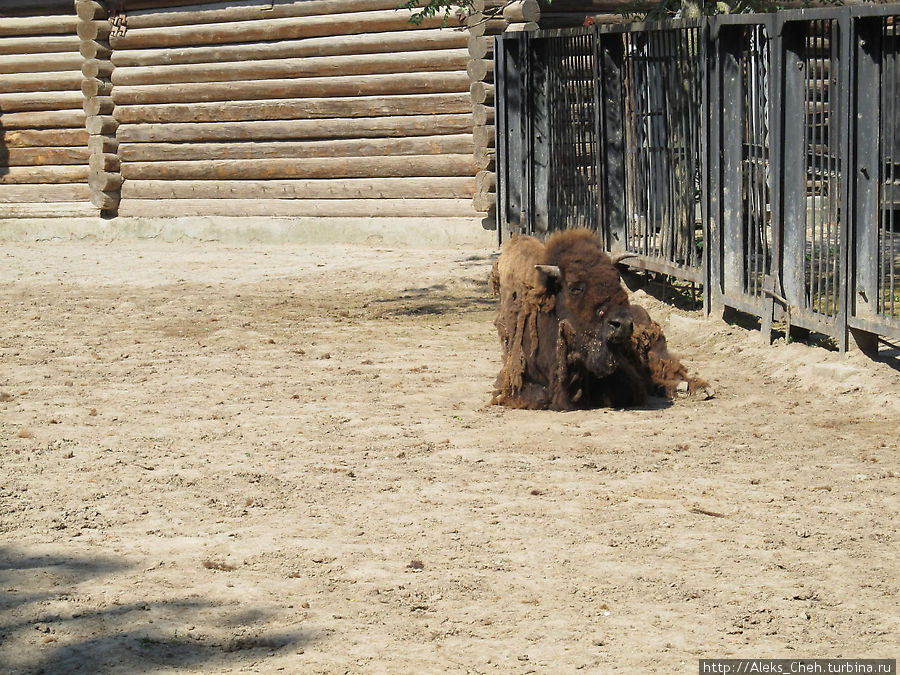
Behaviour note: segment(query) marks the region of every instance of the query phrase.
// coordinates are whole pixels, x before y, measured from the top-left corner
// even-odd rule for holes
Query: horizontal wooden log
[[[0,93],[22,92],[26,91],[33,92],[78,90],[82,80],[82,74],[78,71],[65,71],[63,72],[31,73],[7,74],[0,77]]]
[[[41,53],[31,54],[22,54],[0,55],[0,74],[27,73],[65,71],[76,71],[80,69],[82,60],[80,54],[71,52],[60,52],[45,54]]]
[[[393,32],[347,35],[281,41],[175,48],[119,50],[112,54],[111,61],[117,67],[168,65],[199,63],[236,62],[285,58],[316,57],[378,53],[405,52],[462,48],[468,43],[465,34],[458,31],[444,30],[406,30]]]
[[[493,50],[493,38],[485,36],[470,36],[467,40],[467,50],[471,58],[476,59],[492,58]]]
[[[117,210],[121,200],[121,195],[119,191],[113,191],[103,192],[105,191],[92,190],[90,194],[90,202],[96,207],[103,211]]]
[[[493,125],[486,125],[484,126],[475,126],[473,129],[473,140],[476,148],[481,147],[486,147],[493,148],[495,145],[495,129]]]
[[[265,179],[314,178],[420,177],[435,176],[473,176],[476,172],[471,155],[440,155],[432,156],[342,157],[285,159],[156,162],[126,163],[121,166],[122,176],[127,179],[166,180],[261,180]]]
[[[493,171],[495,170],[495,160],[496,154],[494,148],[476,147],[474,151],[473,158],[475,164],[478,169]]]
[[[462,49],[389,54],[373,54],[361,59],[358,55],[250,61],[207,64],[168,65],[137,67],[117,67],[111,78],[114,85],[134,85],[215,82],[313,77],[327,77],[392,73],[451,71],[464,68],[469,59],[467,50]]]
[[[357,139],[293,142],[195,143],[122,143],[118,148],[118,154],[124,162],[139,162],[193,160],[251,159],[279,159],[313,157],[339,157],[461,154],[471,153],[474,147],[471,134],[399,138]]]
[[[489,212],[491,209],[496,207],[496,193],[477,193],[472,200],[472,204],[475,210],[481,212]]]
[[[79,20],[77,24],[76,33],[81,40],[92,41],[106,40],[110,38],[111,28],[109,22],[105,20],[85,21]]]
[[[297,199],[261,200],[257,199],[139,200],[121,200],[117,214],[122,217],[179,217],[191,215],[294,217],[306,216],[319,217],[473,217],[477,215],[470,199],[389,199],[313,200]]]
[[[493,106],[488,106],[477,104],[473,105],[472,119],[474,125],[493,125],[495,118],[495,111]]]
[[[129,12],[151,9],[156,10],[163,8],[180,7],[186,4],[185,0],[127,0]],[[222,4],[223,0],[190,0],[191,6],[198,6],[216,4]]]
[[[470,89],[470,93],[473,104],[477,104],[494,105],[494,85],[491,83],[481,81],[471,82]]]
[[[6,166],[29,166],[83,164],[87,163],[90,156],[87,147],[34,147],[30,148],[6,148]]]
[[[524,31],[532,31],[537,30],[541,27],[538,23],[534,22],[528,22],[526,23],[513,23],[509,24],[506,30],[508,33]],[[542,23],[546,20],[542,18]]]
[[[92,135],[110,135],[115,134],[118,127],[118,122],[110,115],[87,116],[85,126],[88,133]]]
[[[320,16],[296,17],[227,23],[151,28],[127,31],[124,36],[110,36],[110,44],[115,49],[154,48],[178,46],[279,40],[393,31],[440,27],[443,19],[439,17],[426,18],[418,26],[409,22],[412,11],[399,9],[380,12],[363,12]]]
[[[17,37],[26,36],[38,36],[68,34],[74,34],[79,20],[75,16],[57,15],[55,16],[13,17],[4,18],[0,23],[0,37],[9,36]]]
[[[89,170],[88,183],[93,191],[106,192],[110,192],[119,190],[123,181],[123,177],[118,173],[108,172],[100,170]]]
[[[119,146],[118,140],[113,136],[93,135],[88,137],[87,147],[91,154],[104,153],[116,153]]]
[[[61,111],[52,111],[30,112],[8,113],[4,112],[0,118],[0,126],[7,131],[15,129],[67,128],[83,127],[85,120],[85,113],[80,110],[65,110]]]
[[[546,0],[538,0],[539,6],[542,12],[573,13],[580,13],[584,16],[596,13],[612,13],[621,12],[623,8],[623,2],[620,0],[552,0],[549,2]],[[646,3],[650,6],[656,6],[652,3]]]
[[[469,77],[472,82],[477,81],[482,81],[493,82],[493,60],[483,59],[471,59],[467,64],[466,69]]]
[[[115,109],[114,103],[111,97],[107,96],[94,96],[96,97],[85,98],[83,105],[83,109],[86,115],[90,116],[105,115],[111,115]]]
[[[108,14],[105,6],[95,0],[75,0],[75,9],[77,17],[82,20],[87,21],[98,19],[106,19]]]
[[[492,192],[496,191],[496,173],[491,171],[480,171],[476,174],[475,183],[475,189],[477,193]]]
[[[511,23],[538,22],[541,16],[541,10],[537,0],[514,0],[504,5],[502,12],[502,17]]]
[[[78,52],[81,40],[72,30],[72,35],[29,37],[6,37],[0,41],[0,54],[26,54],[68,52]]]
[[[121,124],[191,122],[222,122],[260,120],[371,117],[407,115],[463,113],[470,112],[472,108],[469,97],[464,94],[450,93],[369,97],[321,98],[266,100],[249,102],[239,101],[214,102],[208,103],[117,106],[112,114]]]
[[[483,13],[474,13],[468,17],[467,21],[468,31],[468,35],[477,37],[497,35],[506,31],[510,24],[504,19],[494,19],[485,17]]]
[[[0,172],[0,184],[21,184],[34,183],[39,184],[78,183],[86,182],[89,174],[89,169],[86,164],[82,166],[72,165],[27,167],[8,167],[5,172]]]
[[[165,85],[120,86],[111,93],[117,105],[269,99],[410,94],[464,92],[469,89],[470,82],[466,72],[439,72],[435,73],[408,73],[326,78],[310,78],[291,80],[268,80],[253,82],[182,84],[176,87]]]
[[[81,83],[81,91],[84,97],[106,96],[110,96],[113,88],[111,83],[107,80],[99,78],[84,78]]]
[[[129,10],[128,15],[128,25],[130,29],[229,22],[235,22],[305,16],[311,16],[396,9],[401,3],[397,0],[304,0],[297,2],[272,2],[272,0],[245,0],[238,6],[230,6],[224,3],[208,6],[198,5],[190,12],[158,8],[138,10]]]
[[[97,209],[89,201],[79,202],[30,203],[4,204],[0,205],[0,219],[7,218],[53,218],[98,216]]]
[[[112,56],[112,51],[107,40],[97,41],[99,40],[82,40],[78,50],[81,57],[88,59],[108,59]]]
[[[81,109],[83,98],[82,93],[77,91],[68,92],[29,92],[0,94],[0,109],[5,113],[48,110],[47,111],[59,110]]]
[[[470,177],[426,177],[422,178],[368,178],[301,180],[280,180],[258,181],[251,180],[193,181],[128,180],[122,184],[122,199],[386,199],[409,198],[465,198],[475,195],[475,179]]]
[[[120,168],[120,159],[117,154],[107,153],[95,153],[89,155],[89,167],[92,172],[118,172]]]
[[[7,149],[30,147],[86,147],[88,137],[88,133],[84,128],[78,129],[74,128],[58,129],[32,129],[6,130],[3,135],[3,144]]]
[[[46,14],[69,14],[72,9],[72,4],[71,0],[27,0],[27,2],[22,0],[0,0],[0,17],[7,17],[23,15],[33,15],[37,13]]]
[[[187,123],[124,125],[119,128],[117,138],[122,142],[176,142],[225,140],[232,142],[242,140],[361,138],[392,136],[397,137],[466,133],[472,130],[471,116],[463,114],[451,114],[368,118],[230,122],[214,123]]]
[[[510,1],[508,0],[472,0],[472,7],[475,12],[483,12],[486,10],[499,11]]]
[[[91,78],[103,78],[110,79],[113,71],[113,65],[107,60],[102,60],[96,59],[85,59],[81,68],[81,72],[84,77]]]
[[[83,183],[0,185],[0,203],[9,203],[24,202],[29,203],[52,202],[81,201],[88,201],[90,197],[90,189],[86,182]]]

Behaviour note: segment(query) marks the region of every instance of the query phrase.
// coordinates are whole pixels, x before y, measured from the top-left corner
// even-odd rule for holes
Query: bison
[[[705,381],[689,375],[683,364],[669,353],[663,332],[642,307],[630,303],[614,261],[602,249],[596,236],[588,230],[567,230],[552,234],[545,244],[531,236],[515,235],[508,241],[491,272],[491,287],[500,298],[495,323],[502,347],[503,366],[497,378],[493,403],[516,408],[563,410],[600,407],[624,407],[642,404],[650,395],[672,397],[679,391],[712,393]]]

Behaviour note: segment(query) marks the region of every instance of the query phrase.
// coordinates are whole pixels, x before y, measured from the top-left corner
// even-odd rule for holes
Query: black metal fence
[[[900,5],[877,5],[716,17],[700,22],[672,22],[500,35],[495,46],[497,132],[498,210],[501,237],[516,232],[543,235],[553,230],[581,226],[596,230],[610,251],[633,253],[628,264],[704,284],[707,311],[730,307],[758,315],[769,335],[773,320],[831,335],[844,350],[850,330],[870,346],[875,335],[900,337]]]

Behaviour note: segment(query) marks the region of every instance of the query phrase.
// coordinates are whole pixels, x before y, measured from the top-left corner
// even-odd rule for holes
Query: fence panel
[[[876,334],[900,337],[900,99],[900,5],[880,7],[853,8],[853,32],[855,92],[851,118],[867,121],[854,126],[852,144],[855,152],[854,218],[854,229],[849,324],[858,337],[873,343]]]
[[[780,146],[778,125],[772,123],[777,117],[774,102],[778,100],[773,64],[774,22],[765,16],[740,15],[715,18],[711,23],[708,78],[709,146],[718,150],[707,155],[707,197],[708,225],[706,236],[710,253],[707,298],[710,307],[732,306],[762,316],[771,315],[777,274],[778,229],[773,226],[773,203],[778,196],[779,164],[772,161],[771,150]]]
[[[589,31],[545,31],[499,38],[505,55],[515,52],[520,70],[497,71],[497,92],[506,91],[506,120],[516,118],[517,129],[497,127],[498,171],[508,179],[500,188],[502,229],[538,234],[574,225],[595,228],[609,251],[633,253],[628,265],[704,283],[707,311],[730,307],[761,316],[763,330],[770,336],[772,321],[829,335],[845,350],[850,330],[865,349],[879,335],[900,336],[900,5],[866,5],[711,18],[706,21],[595,27]],[[525,205],[520,214],[513,208],[518,194]],[[514,115],[509,100],[522,102]]]
[[[623,217],[617,221],[609,219],[600,225],[614,249],[635,253],[628,264],[702,281],[702,250],[698,245],[702,240],[701,189],[701,131],[703,42],[701,25],[697,22],[666,22],[625,27],[606,26],[599,29],[599,45],[604,82],[617,95],[604,103],[620,107],[614,114],[620,122],[618,126],[604,124],[600,145],[604,166],[619,164],[624,168],[624,201],[621,205]],[[610,196],[619,184],[615,180],[603,190]],[[606,175],[615,176],[615,169]]]

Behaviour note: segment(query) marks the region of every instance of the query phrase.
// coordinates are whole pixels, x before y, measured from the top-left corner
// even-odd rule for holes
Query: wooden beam
[[[466,92],[471,84],[467,74],[463,72],[440,72],[436,73],[410,73],[324,78],[308,78],[292,80],[266,80],[254,82],[183,84],[178,86],[158,85],[126,86],[116,87],[112,94],[117,105],[269,99],[409,94]]]
[[[32,15],[36,13],[70,13],[72,10],[72,0],[27,0],[27,2],[22,0],[0,0],[0,17],[7,17],[21,15]]]
[[[481,81],[476,81],[471,83],[470,88],[470,93],[473,104],[483,104],[493,106],[494,102],[494,84]]]
[[[382,54],[373,54],[361,59],[358,55],[342,56],[312,57],[205,64],[170,65],[134,67],[117,67],[111,78],[112,83],[117,86],[212,82],[317,77],[328,77],[396,73],[454,71],[464,68],[469,59],[467,50],[461,49]]]
[[[110,36],[110,43],[114,49],[155,48],[165,47],[306,38],[441,27],[443,17],[426,18],[418,26],[408,21],[413,11],[398,9],[381,12],[362,12],[319,16],[295,17],[226,23],[149,28],[127,31],[124,36]]]
[[[127,179],[168,180],[250,180],[304,178],[422,177],[433,176],[474,176],[476,172],[472,155],[461,155],[361,157],[198,161],[148,162],[126,163],[122,165],[122,176]]]
[[[82,60],[79,53],[65,52],[48,53],[0,55],[0,73],[6,74],[63,71],[76,71],[80,69]]]
[[[88,162],[90,154],[86,146],[84,147],[42,147],[20,148],[6,148],[6,166],[28,166],[84,164]]]
[[[83,183],[0,185],[0,203],[7,203],[26,202],[31,203],[77,201],[87,201],[90,196],[90,189],[86,182]]]
[[[106,6],[95,0],[75,0],[75,8],[78,19],[85,21],[90,21],[96,19],[101,19],[105,20],[108,16]]]
[[[227,101],[223,102],[117,106],[113,114],[121,124],[191,122],[223,122],[261,120],[372,117],[406,115],[464,113],[471,111],[472,107],[468,96],[458,93],[430,94],[362,97],[289,99],[253,101]]]
[[[130,29],[228,22],[235,22],[305,16],[312,16],[338,14],[350,12],[366,12],[382,10],[394,10],[401,4],[399,0],[305,0],[298,2],[280,2],[276,3],[271,0],[245,0],[238,6],[232,6],[222,3],[205,7],[201,4],[189,12],[159,8],[128,11],[128,25]]]
[[[76,128],[83,127],[85,120],[85,112],[78,110],[65,110],[61,111],[24,112],[14,113],[4,113],[0,119],[0,124],[6,132],[17,129],[66,128]]]
[[[27,147],[71,147],[86,146],[88,133],[84,128],[69,128],[61,129],[53,128],[51,129],[32,129],[6,130],[3,136],[3,144],[7,149]]]
[[[78,71],[25,73],[7,74],[0,77],[0,94],[18,92],[68,91],[78,89],[82,80],[82,73]]]
[[[52,184],[63,183],[79,183],[86,182],[89,174],[89,169],[86,164],[82,166],[71,165],[57,166],[21,167],[8,167],[5,173],[0,173],[0,184],[17,184],[34,183],[41,184],[48,183]]]
[[[13,17],[4,18],[0,23],[0,37],[11,36],[15,37],[28,36],[43,36],[48,35],[71,34],[75,33],[78,20],[76,16],[57,15],[53,16]]]
[[[121,143],[117,152],[122,160],[128,162],[241,159],[281,159],[311,157],[385,156],[463,154],[471,153],[474,147],[471,134],[398,138],[319,140],[293,142],[287,141],[226,143]]]
[[[204,46],[190,46],[177,48],[118,50],[110,57],[115,67],[134,67],[199,63],[236,62],[285,58],[340,56],[374,53],[392,53],[462,48],[468,43],[465,34],[458,31],[446,30],[406,30],[393,32],[333,36],[318,38]]]
[[[96,216],[97,212],[95,207],[86,201],[80,202],[24,203],[0,205],[0,218],[55,218]]]
[[[226,140],[231,142],[242,140],[356,138],[415,136],[451,134],[470,132],[472,127],[471,116],[462,114],[366,118],[230,122],[214,123],[186,123],[123,125],[118,129],[117,138],[122,142],[177,142]]]
[[[410,198],[465,198],[475,195],[475,179],[470,177],[423,177],[419,178],[368,178],[301,180],[231,180],[209,181],[181,180],[175,181],[153,180],[127,180],[122,187],[122,199],[387,199]]]
[[[72,35],[29,37],[7,37],[0,41],[0,54],[27,54],[65,52],[78,52],[80,41],[73,28]]]
[[[126,199],[119,204],[118,215],[126,217],[179,217],[189,215],[293,217],[309,216],[322,217],[472,217],[477,216],[470,199],[326,199],[322,200],[300,199],[186,199],[152,200]]]
[[[107,40],[82,40],[79,49],[79,54],[86,59],[111,59],[112,51]]]
[[[0,108],[5,114],[15,112],[64,110],[81,109],[83,97],[81,92],[73,91],[71,92],[31,92],[0,94]]]

